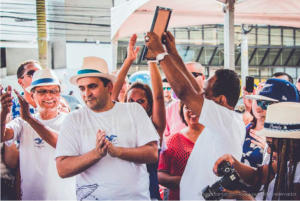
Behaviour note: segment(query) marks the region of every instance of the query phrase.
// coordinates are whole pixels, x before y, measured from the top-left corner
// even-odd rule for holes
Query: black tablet
[[[150,31],[156,33],[159,37],[161,39],[164,32],[166,32],[170,18],[172,11],[170,8],[166,8],[157,6],[155,12],[155,13]],[[155,60],[156,58],[154,54],[146,47],[145,46],[143,53],[143,57],[141,58],[148,60]]]

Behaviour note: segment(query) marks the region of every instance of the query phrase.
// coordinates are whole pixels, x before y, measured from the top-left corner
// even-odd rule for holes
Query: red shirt
[[[161,153],[160,157],[158,170],[164,171],[173,176],[182,176],[183,173],[188,159],[191,153],[194,146],[194,143],[182,134],[178,133],[173,135],[172,136],[168,141],[167,144],[167,149]],[[179,200],[179,188],[175,188],[177,189],[170,189],[169,194],[169,200]]]

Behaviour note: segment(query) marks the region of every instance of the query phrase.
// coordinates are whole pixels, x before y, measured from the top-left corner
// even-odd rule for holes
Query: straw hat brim
[[[259,100],[263,100],[267,101],[280,102],[278,100],[270,98],[265,96],[259,95],[247,95],[244,97],[248,99]]]
[[[70,78],[70,82],[74,85],[77,85],[77,81],[79,78],[88,77],[100,77],[105,78],[113,82],[113,84],[116,80],[116,77],[113,75],[106,74],[102,73],[85,73],[87,74],[75,75]]]
[[[256,134],[256,135],[261,136],[275,138],[285,138],[296,139],[300,139],[300,131],[275,131],[271,129],[262,129],[261,131],[257,131]]]
[[[27,87],[26,90],[26,91],[30,93],[33,88],[41,86],[45,86],[56,85],[60,87],[60,83],[54,82],[51,82],[47,83],[40,83],[36,85]]]

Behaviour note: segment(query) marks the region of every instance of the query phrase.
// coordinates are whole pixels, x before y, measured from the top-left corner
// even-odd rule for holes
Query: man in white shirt
[[[20,105],[20,117],[14,119],[6,125],[5,120],[10,111],[12,104],[11,88],[9,85],[7,92],[1,95],[1,103],[2,107],[1,114],[1,141],[7,141],[8,146],[18,139],[20,146],[19,150],[20,154],[20,169],[22,181],[21,182],[22,200],[71,200],[75,198],[75,182],[73,179],[63,180],[59,177],[55,165],[55,150],[57,139],[57,132],[66,115],[59,112],[58,107],[60,100],[60,86],[59,81],[51,70],[46,69],[36,71],[32,79],[32,83],[25,89],[29,92],[37,107],[38,112],[33,115],[29,112],[29,103],[16,91]]]
[[[191,83],[194,79],[185,67],[176,49],[174,37],[169,32],[164,34],[167,52],[166,52],[156,34],[152,32],[145,37],[147,47],[154,53],[174,91],[179,99],[192,110],[195,115],[200,115],[199,123],[205,126],[204,130],[197,140],[189,159],[180,183],[180,199],[187,199],[192,200],[199,199],[203,199],[201,191],[208,185],[212,184],[219,179],[211,172],[215,161],[217,159],[225,153],[230,153],[240,159],[242,155],[242,146],[245,136],[244,125],[241,117],[233,110],[238,100],[240,92],[240,81],[235,71],[224,69],[217,70],[213,76],[205,82],[204,87],[200,91],[195,89]]]
[[[102,59],[97,57],[85,57],[82,67],[70,81],[78,86],[83,100],[86,104],[86,106],[72,113],[66,118],[60,131],[57,148],[57,156],[56,161],[59,174],[63,178],[75,175],[77,183],[76,190],[78,200],[90,199],[97,200],[138,200],[150,200],[149,185],[149,177],[146,167],[146,163],[153,163],[158,161],[158,145],[159,137],[151,121],[148,117],[145,111],[139,104],[133,103],[126,103],[112,102],[111,95],[113,84],[115,77],[109,74],[106,62]]]

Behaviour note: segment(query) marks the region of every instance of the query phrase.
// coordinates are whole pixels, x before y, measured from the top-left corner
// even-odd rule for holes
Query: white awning
[[[167,7],[173,9],[173,11],[169,25],[169,27],[179,27],[206,24],[223,24],[224,22],[223,4],[215,0],[136,0],[131,0],[116,7],[112,8],[111,22],[111,35],[113,39],[115,37],[120,38],[131,35],[133,33],[147,32],[150,28],[156,6]],[[296,27],[300,27],[300,4],[299,0],[241,0],[236,2],[235,7],[235,24],[248,24],[271,25]]]

